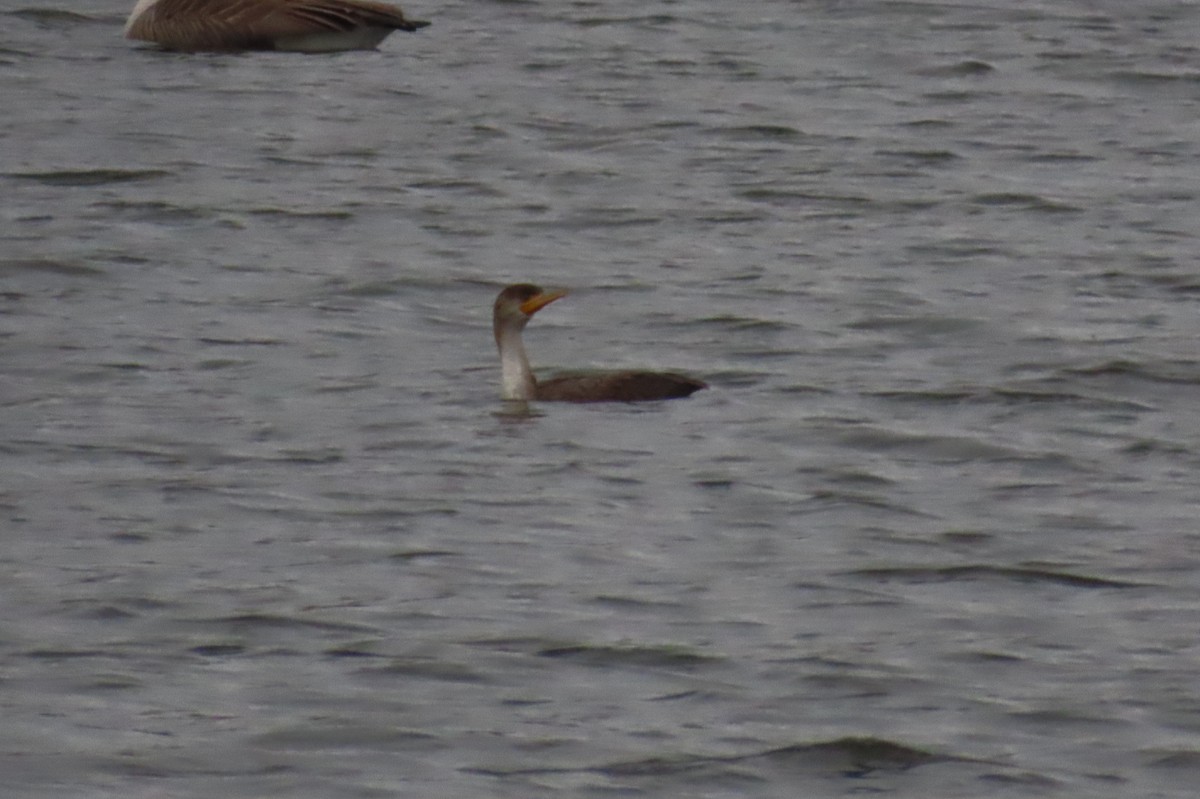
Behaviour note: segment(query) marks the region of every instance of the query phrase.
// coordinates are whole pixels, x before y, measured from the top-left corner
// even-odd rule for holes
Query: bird
[[[638,371],[610,371],[559,376],[539,382],[533,374],[520,335],[534,313],[568,294],[564,289],[547,290],[530,282],[507,286],[498,294],[493,307],[493,330],[502,366],[502,397],[507,400],[527,401],[532,400],[584,403],[603,402],[633,402],[683,398],[708,386],[703,381],[674,372]]]
[[[152,42],[167,50],[190,52],[211,51],[277,50],[312,53],[373,49],[395,30],[411,32],[427,26],[430,22],[407,19],[398,6],[370,0],[138,0],[126,23],[124,34],[126,38]]]

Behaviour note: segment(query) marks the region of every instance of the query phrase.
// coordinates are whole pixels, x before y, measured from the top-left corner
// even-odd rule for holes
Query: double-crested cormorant
[[[579,402],[599,402],[612,401],[633,402],[687,397],[696,391],[707,387],[704,382],[678,373],[643,371],[614,371],[562,376],[539,382],[532,373],[520,334],[533,314],[550,303],[566,295],[564,290],[545,290],[534,284],[515,284],[503,289],[495,300],[493,312],[494,333],[501,360],[504,399]]]
[[[370,0],[138,0],[125,26],[125,38],[150,41],[170,50],[189,51],[285,50],[303,52],[329,52],[346,50],[373,49],[394,30],[411,31],[427,26],[428,22],[407,19],[397,6]]]

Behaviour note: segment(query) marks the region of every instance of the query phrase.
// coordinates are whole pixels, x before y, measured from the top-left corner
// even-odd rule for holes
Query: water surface
[[[749,796],[852,795],[1191,797],[1200,774],[1200,694],[1196,693],[1200,426],[1195,217],[1200,181],[1198,10],[1189,4],[783,2],[407,3],[431,28],[387,40],[378,52],[324,56],[163,54],[120,39],[126,4],[107,0],[87,9],[45,0],[3,10],[8,36],[0,62],[0,530],[1,773],[11,797]],[[488,309],[497,289],[518,279],[573,289],[526,333],[538,367],[623,366],[685,369],[713,384],[687,402],[511,409],[501,403]]]

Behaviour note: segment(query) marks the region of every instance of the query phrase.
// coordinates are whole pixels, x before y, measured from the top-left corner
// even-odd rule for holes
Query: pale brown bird
[[[635,371],[611,371],[562,376],[539,382],[533,374],[522,342],[521,333],[533,314],[550,303],[566,295],[564,290],[545,290],[534,284],[514,284],[503,289],[495,300],[493,311],[494,335],[501,359],[504,400],[564,401],[581,403],[614,401],[627,402],[659,400],[686,397],[707,386],[703,381],[673,372]]]
[[[201,51],[281,50],[312,53],[373,49],[395,30],[412,32],[427,26],[429,22],[407,19],[397,6],[370,0],[138,0],[125,26],[125,38],[149,41],[169,50]]]

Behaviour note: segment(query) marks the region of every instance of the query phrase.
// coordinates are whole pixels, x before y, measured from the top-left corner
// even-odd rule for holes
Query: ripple
[[[365,669],[359,673],[380,676],[396,676],[452,683],[488,683],[492,680],[485,674],[466,664],[428,658],[407,657],[391,659],[387,665]]]
[[[928,459],[945,461],[1018,459],[1025,454],[1022,449],[1000,445],[986,439],[965,435],[948,435],[905,433],[883,428],[862,428],[841,434],[841,442],[848,447],[873,451],[889,451],[902,452],[910,456],[920,456]]]
[[[1131,377],[1150,382],[1158,383],[1192,385],[1200,383],[1200,362],[1192,360],[1162,361],[1154,362],[1114,359],[1087,366],[1072,367],[1062,370],[1064,374],[1082,377]]]
[[[1200,750],[1183,748],[1175,749],[1158,749],[1142,750],[1141,754],[1148,759],[1148,765],[1153,768],[1170,769],[1179,769],[1191,772],[1200,772]]]
[[[573,645],[549,647],[536,653],[542,657],[570,660],[591,666],[621,668],[663,668],[688,670],[721,662],[724,658],[697,652],[678,645],[606,645],[579,644]]]
[[[757,141],[761,140],[776,141],[792,141],[809,136],[799,129],[784,125],[772,125],[760,124],[756,125],[731,126],[715,129],[721,134],[731,139],[745,141]]]
[[[34,258],[36,259],[6,259],[0,260],[0,273],[8,273],[14,275],[21,273],[50,274],[77,277],[89,277],[102,276],[106,274],[105,270],[81,262],[52,259]]]
[[[998,193],[984,193],[973,196],[969,201],[976,204],[987,206],[1007,206],[1018,207],[1028,210],[1051,213],[1076,213],[1084,211],[1083,207],[1059,200],[1055,200],[1039,195],[1014,192],[1000,192]]]
[[[29,20],[46,25],[51,28],[60,28],[81,23],[98,21],[90,16],[57,8],[40,8],[34,7],[9,11],[6,15]]]
[[[870,568],[848,571],[848,575],[873,578],[881,582],[896,581],[917,584],[944,582],[958,582],[995,581],[1011,583],[1042,583],[1089,589],[1123,589],[1147,587],[1147,584],[1035,567],[1008,567],[985,564],[967,564],[941,567],[918,566]]]
[[[135,170],[131,169],[85,169],[81,170],[61,170],[37,172],[18,172],[6,173],[6,177],[54,186],[93,186],[154,180],[173,175],[170,171],[154,169]]]
[[[969,59],[952,64],[921,70],[916,73],[928,77],[964,77],[988,75],[996,71],[996,67],[987,62],[973,59]]]
[[[337,750],[428,751],[443,748],[447,745],[439,736],[417,730],[408,730],[391,726],[373,726],[349,722],[336,724],[318,722],[299,726],[282,728],[255,736],[253,740],[254,744],[268,750],[306,751]]]
[[[312,630],[324,632],[367,632],[375,629],[367,625],[351,623],[311,619],[294,616],[263,613],[244,613],[199,620],[192,622],[198,625],[230,629],[243,634],[271,630]]]
[[[794,744],[736,755],[698,755],[684,754],[662,755],[633,760],[618,761],[592,766],[538,768],[471,768],[474,772],[502,776],[560,773],[589,771],[618,777],[649,778],[700,773],[710,778],[717,775],[734,776],[750,781],[760,781],[762,777],[751,771],[726,771],[731,766],[769,766],[774,769],[785,768],[791,772],[830,773],[861,778],[875,772],[903,771],[934,763],[954,761],[980,763],[985,761],[945,754],[869,736],[848,736],[828,741]]]
[[[905,770],[932,763],[968,759],[947,755],[870,736],[862,737],[851,736],[824,742],[786,746],[741,758],[760,758],[768,760],[775,764],[801,765],[838,771],[849,776],[865,776],[874,771]]]

